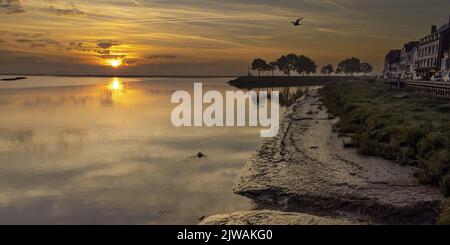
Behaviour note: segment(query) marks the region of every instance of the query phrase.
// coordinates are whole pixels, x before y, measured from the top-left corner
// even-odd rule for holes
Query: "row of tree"
[[[278,70],[282,72],[286,75],[290,76],[291,72],[295,71],[299,74],[308,75],[312,73],[316,73],[317,66],[313,60],[303,55],[288,54],[282,56],[276,60],[268,63],[264,60],[259,58],[254,60],[253,61],[251,66],[252,70],[258,71],[259,75],[263,72],[272,72],[272,76],[275,70]]]
[[[275,70],[278,70],[285,74],[285,75],[290,76],[292,72],[296,71],[299,75],[309,75],[317,72],[317,66],[313,60],[303,55],[296,55],[291,53],[291,54],[284,55],[274,61],[268,63],[264,60],[259,58],[258,59],[254,59],[251,65],[251,69],[258,71],[258,75],[260,76],[262,72],[271,72],[273,77]],[[352,75],[352,76],[356,73],[364,73],[365,75],[373,71],[373,66],[366,62],[362,62],[357,58],[353,57],[344,60],[339,63],[335,70],[331,64],[322,67],[320,72],[323,74],[329,75],[333,73],[339,74]]]

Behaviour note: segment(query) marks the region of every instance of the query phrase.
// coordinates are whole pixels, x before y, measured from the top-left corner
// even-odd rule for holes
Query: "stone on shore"
[[[238,182],[234,187],[235,193],[248,197],[254,200],[259,209],[263,208],[276,209],[284,211],[307,213],[336,217],[350,217],[356,220],[366,220],[372,223],[411,224],[422,224],[435,223],[439,204],[442,197],[438,188],[419,184],[414,177],[415,168],[396,164],[379,158],[358,155],[356,149],[345,148],[342,141],[332,129],[337,119],[330,119],[325,107],[321,105],[317,90],[313,90],[292,106],[288,108],[283,119],[280,123],[280,131],[278,135],[265,141],[257,152],[247,164]]]
[[[199,225],[357,225],[362,223],[345,219],[340,219],[321,217],[318,216],[300,213],[292,213],[275,211],[265,210],[259,211],[247,211],[237,212],[230,214],[216,215],[205,218]]]
[[[344,137],[343,140],[343,146],[347,148],[350,148],[355,146],[354,140],[350,137]]]

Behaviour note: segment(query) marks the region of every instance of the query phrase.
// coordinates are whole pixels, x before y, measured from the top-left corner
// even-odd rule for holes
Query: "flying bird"
[[[299,26],[302,24],[300,22],[305,18],[300,18],[295,21],[290,22],[295,26]]]

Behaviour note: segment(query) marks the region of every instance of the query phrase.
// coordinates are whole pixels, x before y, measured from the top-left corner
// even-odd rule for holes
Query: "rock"
[[[334,218],[329,218],[300,213],[293,213],[265,210],[259,211],[249,211],[237,212],[230,214],[214,215],[201,220],[200,225],[360,225],[365,223],[341,218],[340,219]]]
[[[197,158],[202,158],[206,156],[202,153],[202,152],[198,152],[197,154]]]
[[[12,78],[4,78],[0,80],[2,81],[14,81],[27,79],[27,77],[14,77]]]
[[[408,95],[406,94],[397,94],[391,97],[394,98],[399,99],[408,98]]]
[[[277,209],[284,211],[326,215],[332,217],[345,213],[353,219],[364,220],[385,224],[426,224],[435,223],[438,206],[442,196],[438,188],[418,184],[418,180],[413,176],[417,168],[398,165],[383,159],[358,155],[355,149],[345,148],[337,134],[332,132],[332,120],[328,119],[326,109],[320,110],[318,114],[307,115],[312,103],[317,103],[317,91],[312,90],[303,99],[287,109],[280,124],[280,129],[277,137],[266,139],[255,155],[247,162],[246,166],[234,187],[234,192],[253,199],[258,207]],[[310,149],[310,145],[319,147],[320,151]],[[301,120],[306,117],[312,118],[311,120]]]
[[[350,137],[344,137],[343,140],[343,146],[347,148],[354,147],[355,147],[355,145],[354,140]]]

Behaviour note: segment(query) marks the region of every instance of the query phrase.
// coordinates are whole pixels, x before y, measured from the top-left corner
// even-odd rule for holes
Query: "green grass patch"
[[[437,223],[441,225],[450,225],[450,198],[448,198],[441,202],[441,212]]]
[[[341,82],[327,85],[320,92],[323,102],[327,107],[330,113],[341,118],[337,126],[341,135],[351,135],[360,153],[370,155],[382,157],[402,165],[412,165],[418,167],[417,177],[424,184],[439,185],[444,195],[450,195],[450,101],[430,96],[407,89],[402,90],[391,88],[382,84],[363,82]]]

